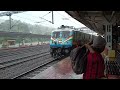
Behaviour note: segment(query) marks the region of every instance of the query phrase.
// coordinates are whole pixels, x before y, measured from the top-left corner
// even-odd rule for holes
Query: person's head
[[[103,37],[99,36],[97,36],[93,41],[93,45],[92,46],[94,50],[100,53],[103,52],[106,45],[106,41]]]

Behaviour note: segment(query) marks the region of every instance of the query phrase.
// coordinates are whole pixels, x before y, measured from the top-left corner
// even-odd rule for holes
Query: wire
[[[41,23],[46,21],[41,21],[39,22],[34,22],[37,23]]]
[[[15,15],[14,16],[24,19],[34,22],[32,21],[35,21],[35,23],[41,23],[46,21],[41,21],[39,22],[32,19],[25,18]],[[19,21],[18,21],[13,25],[12,25],[10,29],[7,30],[9,30],[13,28]],[[50,12],[46,14],[43,16],[43,17],[49,14]],[[31,15],[33,17],[37,18],[38,19],[40,17],[36,17]],[[41,19],[43,19],[42,17]],[[51,22],[50,20],[49,22]],[[28,15],[28,14],[27,13],[27,15]],[[45,25],[46,25],[46,24],[45,23]]]
[[[81,25],[77,23],[70,20],[69,18],[73,18],[71,17],[67,18],[67,17],[61,14],[57,11],[56,12],[63,17],[68,19],[70,21],[79,25]]]
[[[25,18],[15,15],[18,17],[28,20],[33,22],[33,21],[34,20]],[[41,23],[46,21],[40,21],[42,22],[36,21],[34,19],[35,23],[37,22]],[[42,24],[46,26],[48,24]],[[28,14],[27,13],[27,15],[28,15]],[[38,17],[37,18],[38,20]]]
[[[31,16],[38,19],[39,17],[34,16],[29,14],[23,13],[21,14],[23,14]]]
[[[48,20],[41,17],[38,18],[40,18],[51,23],[52,23],[52,22]]]
[[[66,16],[65,16],[61,14],[57,11],[56,10],[57,13],[66,18]],[[73,17],[67,17],[67,20],[68,19]]]
[[[33,22],[33,21],[37,22],[35,20],[31,19],[25,18],[15,15],[15,16],[28,20]]]
[[[49,14],[51,13],[51,11],[49,12],[43,16],[41,17],[44,17]]]
[[[28,15],[38,19],[39,17],[33,16],[34,15],[26,14],[26,13],[21,13],[26,15]],[[16,16],[22,18],[24,17]],[[32,19],[29,19],[29,20],[33,21]],[[41,21],[41,22],[44,22],[44,21]],[[26,19],[25,17],[24,19]],[[47,15],[48,13],[46,14]],[[50,13],[50,12],[49,12]],[[44,15],[45,16],[45,15]],[[28,19],[27,19],[28,20]],[[35,21],[35,20],[34,20]]]
[[[11,26],[11,29],[19,22],[18,20],[14,25]]]
[[[41,17],[38,17],[28,14],[23,13],[26,15],[29,15],[38,19],[39,18],[43,19],[44,20],[50,22],[48,23],[52,23],[52,21],[50,21],[44,18],[43,17],[50,13],[50,12],[45,15]]]
[[[89,30],[86,31],[94,33],[94,31],[93,31],[89,29]],[[58,14],[66,18],[66,17],[58,12],[57,11]],[[74,23],[76,23],[72,21],[68,18],[67,17],[68,20]],[[78,24],[77,22],[76,24]],[[71,17],[70,16],[70,18],[71,18]]]
[[[23,14],[31,16],[38,19],[39,17],[31,15],[30,14],[22,13]]]
[[[28,20],[33,22],[33,20],[31,19],[24,18],[16,15],[16,16],[21,18],[24,19]],[[46,22],[44,21],[40,21],[42,22],[36,21],[34,19],[35,22],[33,23],[37,23],[40,22],[38,23]],[[43,24],[43,25],[47,25],[45,24]],[[42,25],[42,24],[41,24],[41,25]]]
[[[29,15],[38,19],[39,18],[44,20],[50,23],[51,23],[53,22],[46,19],[42,17],[44,17],[50,13],[51,13],[51,11],[41,17],[37,17],[29,14],[23,13],[21,14]],[[65,18],[67,18],[68,18],[68,19],[70,21],[73,23],[74,23],[76,22],[74,22],[69,19],[70,18],[73,18],[71,17],[66,17],[58,12],[56,11],[58,14]],[[77,23],[75,24],[78,24],[79,26],[80,24]]]

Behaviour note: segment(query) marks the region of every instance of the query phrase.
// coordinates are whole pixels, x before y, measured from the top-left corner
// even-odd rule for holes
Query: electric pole
[[[54,24],[54,19],[53,10],[52,13],[52,24]]]
[[[10,24],[9,28],[11,31],[12,26],[11,25],[11,19],[12,21],[11,17],[13,13],[14,14],[25,12],[26,11],[6,11],[8,12],[4,12],[0,13],[0,17],[5,16],[9,16],[9,26]]]
[[[9,18],[10,30],[11,32],[11,14],[9,14]]]
[[[8,16],[9,16],[9,31],[11,31],[11,15],[13,14],[9,13],[5,14]]]

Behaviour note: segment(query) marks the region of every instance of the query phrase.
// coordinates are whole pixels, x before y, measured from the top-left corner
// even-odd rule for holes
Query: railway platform
[[[83,79],[83,74],[76,75],[73,71],[71,66],[70,57],[68,57],[64,59],[56,64],[55,64],[44,71],[43,71],[35,76],[30,79]],[[110,74],[106,76],[108,77],[106,78],[101,78],[104,79],[120,79],[120,76],[116,75],[112,75]]]
[[[56,64],[55,64],[44,71],[38,74],[32,78],[30,79],[82,79],[83,74],[77,75],[73,72],[71,65],[70,58],[68,57],[64,59]]]

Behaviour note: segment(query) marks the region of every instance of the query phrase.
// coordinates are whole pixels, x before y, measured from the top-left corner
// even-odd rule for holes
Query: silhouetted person
[[[93,41],[93,44],[92,45],[86,44],[85,45],[87,49],[88,47],[89,51],[89,52],[87,56],[87,64],[85,73],[83,75],[83,79],[98,79],[104,77],[104,68],[105,70],[104,60],[101,54],[101,52],[103,52],[106,45],[106,43],[105,39],[100,36],[96,37]]]

